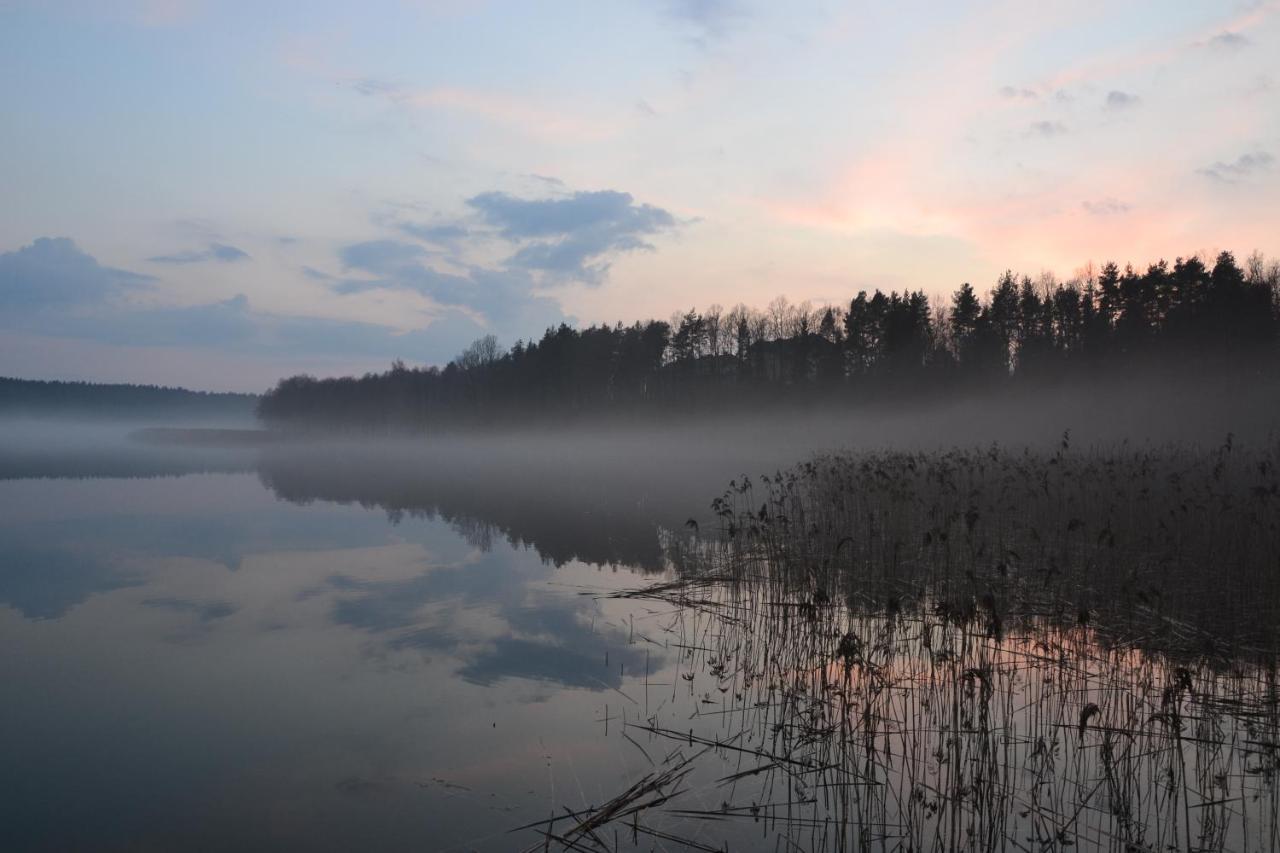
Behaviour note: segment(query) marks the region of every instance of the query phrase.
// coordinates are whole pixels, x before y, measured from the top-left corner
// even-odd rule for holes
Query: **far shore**
[[[282,430],[254,428],[197,428],[175,427],[153,427],[136,430],[128,435],[130,439],[141,443],[155,445],[210,447],[221,448],[240,448],[259,447],[284,443],[296,437],[293,433]]]

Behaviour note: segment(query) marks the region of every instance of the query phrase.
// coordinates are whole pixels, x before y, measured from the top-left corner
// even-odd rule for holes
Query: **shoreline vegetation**
[[[1055,451],[868,452],[819,456],[785,473],[734,482],[712,505],[719,524],[674,531],[667,536],[668,578],[605,598],[639,601],[649,615],[631,629],[647,643],[661,637],[680,659],[666,712],[646,710],[621,719],[623,735],[651,760],[649,772],[610,800],[512,830],[539,836],[527,849],[615,850],[619,834],[637,847],[656,837],[701,850],[729,849],[723,839],[787,850],[1275,850],[1280,840],[1280,686],[1277,680],[1280,542],[1280,446],[1243,449],[1230,438],[1212,451],[1120,449],[1078,451],[1065,434]]]
[[[779,298],[762,311],[742,306],[689,311],[665,321],[548,329],[539,341],[518,341],[506,351],[492,335],[479,339],[445,367],[409,367],[399,360],[385,373],[330,379],[300,375],[283,379],[260,399],[256,413],[265,424],[296,429],[360,431],[421,431],[636,419],[667,420],[729,412],[748,414],[813,408],[952,401],[986,394],[1080,388],[1126,381],[1160,391],[1229,380],[1242,389],[1275,381],[1280,357],[1280,264],[1254,254],[1242,267],[1231,253],[1222,251],[1210,265],[1195,257],[1153,264],[1144,271],[1108,264],[1064,283],[1047,274],[1035,280],[1006,273],[985,296],[966,283],[944,304],[933,304],[924,292],[858,294],[845,305],[820,308]]]
[[[120,383],[110,384],[70,381],[48,381],[0,377],[0,415],[7,417],[53,418],[114,421],[157,420],[168,422],[252,422],[260,398],[256,394],[196,391],[184,388]]]

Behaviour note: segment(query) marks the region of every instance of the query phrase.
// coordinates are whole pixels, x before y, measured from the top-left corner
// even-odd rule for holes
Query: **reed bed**
[[[1274,655],[1280,630],[1280,446],[1240,449],[1231,438],[1210,451],[1176,447],[1074,452],[1067,433],[1054,453],[990,449],[936,453],[881,453],[820,456],[789,472],[735,482],[712,506],[722,524],[714,537],[694,538],[697,547],[726,552],[682,559],[680,539],[672,539],[671,555],[685,574],[702,574],[712,562],[739,580],[755,580],[762,570],[794,592],[825,601],[845,596],[890,609],[911,603],[985,613],[990,618],[1041,616],[1063,621],[1096,622],[1119,635],[1159,649],[1233,659],[1243,654]]]
[[[621,594],[649,613],[652,634],[678,653],[668,697],[622,730],[654,763],[651,773],[609,805],[577,814],[568,834],[541,829],[545,849],[1116,851],[1280,849],[1280,706],[1276,639],[1280,544],[1276,448],[1130,449],[1076,453],[1065,436],[1057,452],[959,451],[937,454],[867,454],[819,457],[793,471],[735,484],[713,504],[721,527],[667,537],[673,575],[663,582]]]

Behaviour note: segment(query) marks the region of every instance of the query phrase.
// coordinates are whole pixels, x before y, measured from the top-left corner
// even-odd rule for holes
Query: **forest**
[[[45,381],[0,377],[0,416],[60,417],[118,420],[145,419],[149,421],[211,419],[238,421],[251,419],[258,399],[257,395],[238,393],[216,393],[150,385],[122,384],[99,384],[84,382]]]
[[[1062,282],[1047,272],[1036,279],[1006,272],[986,294],[965,283],[943,304],[934,304],[923,291],[858,293],[845,305],[816,307],[778,297],[762,311],[742,305],[681,313],[667,321],[551,328],[538,341],[518,341],[506,351],[492,335],[478,340],[444,367],[411,367],[397,360],[387,372],[329,380],[302,375],[285,378],[259,400],[258,416],[268,424],[298,428],[431,428],[463,425],[562,420],[594,415],[690,414],[731,409],[931,397],[993,389],[1044,386],[1065,381],[1105,379],[1148,371],[1228,371],[1236,375],[1256,374],[1274,364],[1280,340],[1280,263],[1255,253],[1242,265],[1226,250],[1209,263],[1197,256],[1150,264],[1143,270],[1108,263]]]

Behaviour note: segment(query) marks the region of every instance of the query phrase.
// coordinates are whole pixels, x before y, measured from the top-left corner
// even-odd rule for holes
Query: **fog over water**
[[[607,800],[650,767],[644,754],[618,735],[624,723],[650,719],[685,728],[691,708],[674,621],[650,604],[598,596],[635,587],[670,567],[663,543],[697,525],[712,527],[711,501],[731,479],[783,470],[821,450],[1007,445],[1054,446],[1070,428],[1074,447],[1177,442],[1216,447],[1230,431],[1240,443],[1274,440],[1276,397],[1227,387],[1154,399],[1117,390],[833,413],[711,418],[679,429],[623,424],[409,436],[298,436],[288,440],[246,433],[135,435],[143,425],[7,420],[0,427],[0,630],[6,641],[0,677],[9,688],[0,745],[7,850],[184,848],[289,849],[517,849],[506,829]],[[753,850],[759,827],[734,825],[700,837]]]

